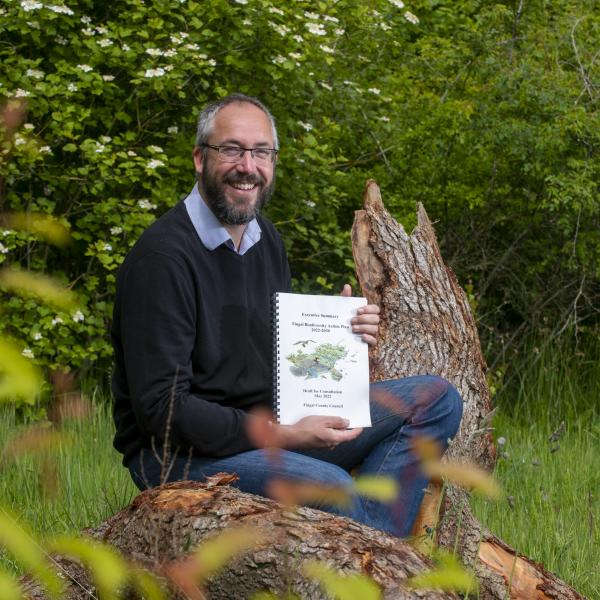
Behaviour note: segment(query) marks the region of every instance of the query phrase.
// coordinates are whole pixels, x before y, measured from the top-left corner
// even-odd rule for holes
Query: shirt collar
[[[233,251],[236,251],[233,241],[225,228],[216,217],[204,201],[199,192],[196,184],[184,201],[188,214],[201,241],[206,248],[211,251],[215,250],[220,245],[224,244]],[[238,252],[241,255],[245,254],[253,245],[260,241],[261,235],[261,229],[255,217],[247,225],[244,231]]]

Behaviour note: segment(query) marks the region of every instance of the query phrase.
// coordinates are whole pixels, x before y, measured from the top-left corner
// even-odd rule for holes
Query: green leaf
[[[0,546],[4,546],[7,550],[17,561],[24,570],[30,572],[47,590],[53,598],[58,598],[62,591],[62,583],[50,567],[43,549],[26,529],[19,525],[17,519],[3,508],[0,512]],[[1,582],[0,589],[4,589]]]
[[[23,357],[21,348],[6,339],[0,339],[0,401],[20,399],[25,402],[33,404],[40,392],[43,380],[40,372],[30,359]]]
[[[394,479],[390,477],[367,475],[362,475],[357,477],[354,483],[355,489],[358,494],[386,503],[391,502],[397,498],[399,491],[398,483]]]
[[[359,598],[362,600],[380,600],[382,596],[380,588],[370,577],[360,574],[341,575],[336,571],[324,564],[316,561],[312,561],[305,564],[302,570],[309,577],[318,581],[329,595],[333,596],[337,600],[355,600]]]
[[[478,581],[474,574],[466,569],[458,560],[454,555],[440,552],[436,554],[436,559],[441,565],[433,570],[413,577],[408,580],[408,585],[414,589],[441,589],[447,591],[454,591],[471,594],[475,592],[478,588]]]
[[[128,576],[128,567],[123,559],[114,548],[90,539],[71,537],[64,537],[53,540],[48,547],[52,551],[79,559],[90,572],[102,600],[115,600],[119,597],[122,586],[126,583]]]

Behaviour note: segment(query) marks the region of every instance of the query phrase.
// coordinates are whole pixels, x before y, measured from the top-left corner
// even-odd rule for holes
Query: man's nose
[[[250,150],[245,150],[242,157],[237,164],[239,169],[245,172],[252,172],[256,170],[256,164],[254,159]]]

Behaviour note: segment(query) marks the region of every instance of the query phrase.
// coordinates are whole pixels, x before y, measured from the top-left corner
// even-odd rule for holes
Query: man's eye
[[[221,153],[225,155],[226,157],[230,157],[231,158],[239,156],[241,153],[241,148],[234,146],[225,146],[221,148]]]
[[[263,159],[267,159],[271,157],[271,153],[270,149],[265,149],[259,148],[253,150],[253,153],[256,158]]]

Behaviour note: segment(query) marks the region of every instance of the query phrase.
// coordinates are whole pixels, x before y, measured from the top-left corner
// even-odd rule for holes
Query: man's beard
[[[204,200],[221,223],[225,225],[243,225],[257,217],[270,198],[274,190],[275,182],[275,173],[270,184],[267,186],[263,177],[257,174],[249,174],[231,173],[219,181],[210,170],[205,168],[198,178],[205,196]],[[224,187],[226,183],[233,184],[245,183],[256,184],[259,188],[257,199],[255,203],[249,206],[242,202],[229,201],[226,196]]]

